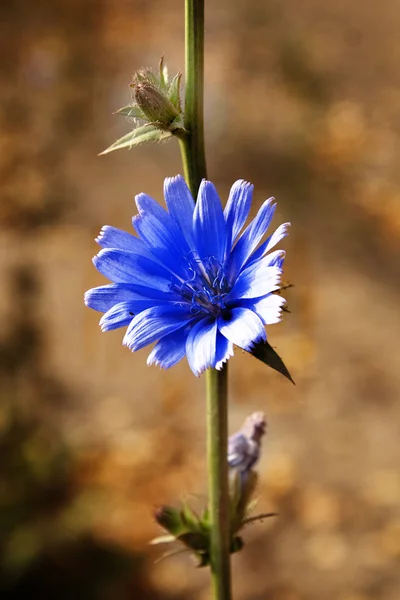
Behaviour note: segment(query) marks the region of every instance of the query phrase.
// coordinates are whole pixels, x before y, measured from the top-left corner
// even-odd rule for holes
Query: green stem
[[[228,441],[227,412],[227,365],[222,370],[208,369],[206,376],[207,414],[207,457],[209,492],[210,530],[210,548],[213,600],[231,600],[230,551],[230,507],[228,485],[227,447]],[[203,106],[204,84],[204,0],[185,0],[185,133],[179,137],[180,146],[185,178],[195,200],[202,179],[207,177],[204,141]]]
[[[228,433],[227,388],[227,365],[220,371],[209,369],[206,373],[207,409],[207,451],[209,494],[209,503],[211,527],[211,563],[213,596],[214,600],[231,600],[230,551],[230,525],[228,481],[227,447]]]
[[[195,200],[202,179],[207,177],[204,141],[204,120],[203,116],[204,96],[204,0],[185,0],[185,117],[184,124],[186,132],[180,138],[180,143],[185,177]]]

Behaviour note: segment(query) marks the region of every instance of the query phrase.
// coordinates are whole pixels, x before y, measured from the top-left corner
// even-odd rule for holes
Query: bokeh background
[[[156,504],[176,502],[193,494],[197,503],[205,500],[204,379],[195,379],[184,362],[167,373],[145,366],[147,349],[133,355],[121,345],[122,332],[99,333],[98,315],[83,306],[83,291],[105,282],[90,263],[97,246],[93,240],[104,223],[129,229],[135,193],[145,191],[161,201],[163,178],[182,171],[175,141],[97,157],[98,153],[131,128],[129,122],[111,113],[129,101],[128,85],[136,68],[156,65],[163,53],[172,72],[183,68],[183,1],[151,2],[140,0],[8,0],[0,3],[0,223],[1,322],[0,493],[0,596],[6,600],[17,598],[113,600],[208,600],[208,571],[195,568],[185,553],[157,563],[161,550],[147,545],[160,532],[150,514]],[[239,351],[230,362],[230,431],[234,431],[253,409],[267,412],[270,432],[260,466],[259,511],[277,511],[280,516],[245,530],[246,550],[233,557],[235,600],[398,600],[400,593],[399,295],[400,171],[399,2],[294,0],[206,2],[206,134],[209,174],[224,199],[232,182],[240,177],[255,183],[255,208],[272,193],[280,202],[275,224],[291,220],[292,232],[283,245],[288,250],[286,277],[294,286],[287,294],[290,314],[270,331],[270,339],[291,370],[296,386]]]

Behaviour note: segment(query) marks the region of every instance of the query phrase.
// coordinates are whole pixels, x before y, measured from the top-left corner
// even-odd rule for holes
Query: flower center
[[[213,255],[202,259],[193,255],[186,257],[188,271],[190,275],[188,279],[179,283],[171,283],[171,290],[178,294],[187,302],[191,304],[191,309],[192,314],[208,313],[214,316],[218,316],[222,314],[226,311],[226,306],[224,300],[229,290],[229,286],[225,271],[225,265],[220,263]]]

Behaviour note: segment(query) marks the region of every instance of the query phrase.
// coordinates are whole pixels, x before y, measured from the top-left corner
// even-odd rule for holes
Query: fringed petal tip
[[[278,275],[280,278],[283,273],[283,263],[286,256],[286,251],[284,250],[278,250],[266,255],[263,260],[266,261],[268,260],[268,266],[273,266],[277,267],[279,275]]]
[[[105,226],[103,226],[99,233],[97,237],[94,238],[94,240],[97,244],[101,246],[102,244],[101,242],[104,235],[104,230]]]
[[[144,194],[142,193],[140,193],[134,196],[134,201],[136,205],[139,215],[141,214],[141,200]],[[135,219],[135,217],[132,218]]]
[[[89,290],[85,292],[83,297],[84,301],[84,304],[90,308],[90,303],[89,305],[90,300],[91,290]]]
[[[272,196],[267,199],[266,199],[261,208],[267,209],[271,212],[271,221],[277,206],[277,202],[275,202],[275,197]]]
[[[290,222],[286,222],[279,226],[276,230],[270,237],[269,242],[266,248],[265,249],[265,253],[269,252],[270,250],[284,238],[288,235],[288,230],[290,226],[291,228],[291,224]]]
[[[171,185],[175,184],[182,185],[186,186],[187,185],[182,175],[178,174],[178,175],[170,177],[165,178],[164,183],[164,196],[165,194],[165,190],[168,190]]]
[[[122,345],[128,348],[132,353],[135,352],[135,348],[134,348],[132,343],[128,342],[130,341],[126,339],[126,333],[122,341]]]
[[[233,195],[239,193],[244,193],[249,195],[251,200],[252,193],[254,190],[254,185],[251,183],[243,179],[239,179],[234,182],[232,186],[231,185],[230,195]]]
[[[282,318],[282,307],[277,307],[275,314],[271,311],[268,317],[268,321],[264,323],[266,324],[264,325],[270,325],[275,324],[281,322]]]
[[[207,369],[205,368],[200,369],[202,370],[197,370],[195,371],[191,366],[191,369],[193,373],[197,378],[201,376]]]
[[[108,225],[104,225],[100,230],[99,234],[98,235],[95,239],[95,242],[101,246],[103,245],[104,238],[106,237],[108,231],[110,230],[114,230],[115,228]]]
[[[234,350],[233,343],[231,349],[229,349],[227,355],[221,360],[216,363],[215,368],[216,370],[220,371],[227,362],[234,354]]]
[[[108,324],[101,321],[103,320],[100,320],[99,323],[100,328],[102,333],[104,333],[110,330],[110,328],[106,325]]]
[[[154,357],[151,357],[151,355],[149,355],[146,361],[147,366],[152,366],[159,367],[161,371],[162,370],[166,369],[168,367],[164,367],[160,360],[158,360]]]

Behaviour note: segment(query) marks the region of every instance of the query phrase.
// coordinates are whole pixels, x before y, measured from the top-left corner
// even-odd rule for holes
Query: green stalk
[[[204,119],[203,115],[204,97],[204,0],[185,0],[185,117],[184,124],[186,133],[180,136],[180,144],[185,178],[195,199],[202,179],[207,177],[204,141]]]
[[[207,416],[207,458],[209,493],[210,531],[210,548],[213,600],[231,600],[230,547],[230,525],[227,454],[228,435],[227,416],[227,365],[221,370],[207,369],[206,376]],[[204,88],[204,0],[185,0],[185,132],[179,139],[185,178],[195,200],[202,179],[207,177],[204,141],[203,104]]]
[[[230,549],[230,526],[227,453],[228,427],[227,394],[227,364],[221,371],[210,369],[206,372],[207,407],[207,453],[209,492],[209,504],[211,527],[211,564],[213,596],[214,600],[231,600]]]

